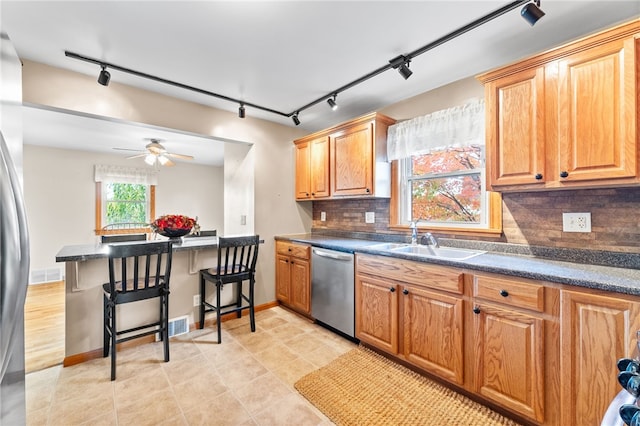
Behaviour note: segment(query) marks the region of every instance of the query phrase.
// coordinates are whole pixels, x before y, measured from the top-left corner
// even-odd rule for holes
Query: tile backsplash
[[[498,237],[475,238],[489,241],[560,248],[571,248],[640,253],[640,188],[627,188],[593,189],[503,194],[503,234]],[[398,232],[389,229],[389,199],[351,199],[347,200],[335,200],[313,201],[313,231],[338,230],[384,234],[393,234]],[[571,233],[562,231],[562,213],[587,212],[591,213],[591,233]],[[370,224],[365,223],[365,212],[375,212],[375,223]],[[453,235],[434,232],[435,236],[457,238]],[[326,220],[321,222],[321,212],[326,212]],[[456,237],[468,239],[471,237]]]

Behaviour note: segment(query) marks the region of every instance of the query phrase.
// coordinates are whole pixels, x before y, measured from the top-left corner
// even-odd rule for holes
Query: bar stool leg
[[[216,282],[216,308],[217,322],[218,344],[222,343],[221,342],[221,316],[220,307],[221,291],[222,283],[220,282]]]
[[[241,318],[242,316],[242,311],[240,308],[242,305],[242,287],[243,281],[238,281],[236,284],[236,306],[238,310],[237,311],[237,318]]]
[[[116,308],[114,304],[110,304],[110,317],[111,339],[111,381],[115,380],[116,376],[116,361],[117,343],[116,320]]]
[[[250,317],[251,331],[255,333],[255,321],[254,300],[254,286],[255,280],[252,276],[249,281],[249,303]]]
[[[199,324],[199,328],[203,330],[205,318],[205,308],[204,301],[206,300],[205,287],[206,285],[204,276],[201,272],[200,277],[200,305],[199,320],[200,318]]]
[[[107,299],[103,293],[103,357],[107,357],[109,354],[109,346],[110,342],[108,326],[108,320],[109,316]]]

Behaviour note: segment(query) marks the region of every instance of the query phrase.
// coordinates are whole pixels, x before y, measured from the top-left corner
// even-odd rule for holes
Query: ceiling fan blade
[[[111,149],[115,150],[124,151],[141,152],[144,152],[144,150],[135,149],[123,148],[114,147]]]
[[[171,160],[167,158],[165,163],[163,164],[162,165],[166,167],[171,167],[175,166],[175,163],[171,161]]]
[[[144,157],[148,154],[147,153],[143,153],[141,154],[134,155],[132,156],[126,157],[126,159],[132,159]]]
[[[193,156],[180,154],[168,153],[164,153],[164,155],[176,158],[187,160],[193,160],[194,158]]]

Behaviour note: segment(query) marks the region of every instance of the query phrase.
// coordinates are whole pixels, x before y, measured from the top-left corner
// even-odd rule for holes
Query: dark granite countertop
[[[309,244],[318,247],[353,253],[357,252],[399,258],[468,269],[472,270],[504,274],[518,277],[527,278],[634,295],[640,295],[640,269],[608,266],[562,261],[528,255],[504,253],[489,251],[466,260],[456,260],[440,258],[422,257],[416,255],[373,249],[369,246],[379,244],[383,241],[316,234],[277,235],[276,240],[285,240]],[[488,247],[476,246],[470,248],[486,250]],[[440,243],[445,246],[443,238]]]
[[[108,244],[94,244],[70,245],[62,247],[56,256],[56,262],[84,261],[93,259],[108,258]],[[192,250],[217,248],[218,241],[218,237],[194,237],[190,238],[182,238],[180,243],[174,243],[173,248],[173,252]]]

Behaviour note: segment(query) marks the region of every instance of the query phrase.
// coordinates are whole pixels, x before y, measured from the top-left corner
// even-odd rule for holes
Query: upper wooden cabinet
[[[313,134],[301,139],[294,141],[296,148],[296,200],[308,200],[326,197],[344,198],[349,197],[390,197],[390,164],[387,160],[386,147],[387,128],[396,121],[379,113],[372,113],[346,123]]]
[[[478,76],[479,80],[485,84],[485,96],[487,107],[487,154],[490,183],[493,189],[498,191],[632,185],[640,184],[637,156],[638,152],[638,86],[640,47],[640,19],[608,30],[500,69]]]
[[[295,148],[296,156],[296,199],[300,200],[321,198],[328,197],[330,193],[329,178],[329,141],[328,136],[324,136],[318,138],[296,142]]]

